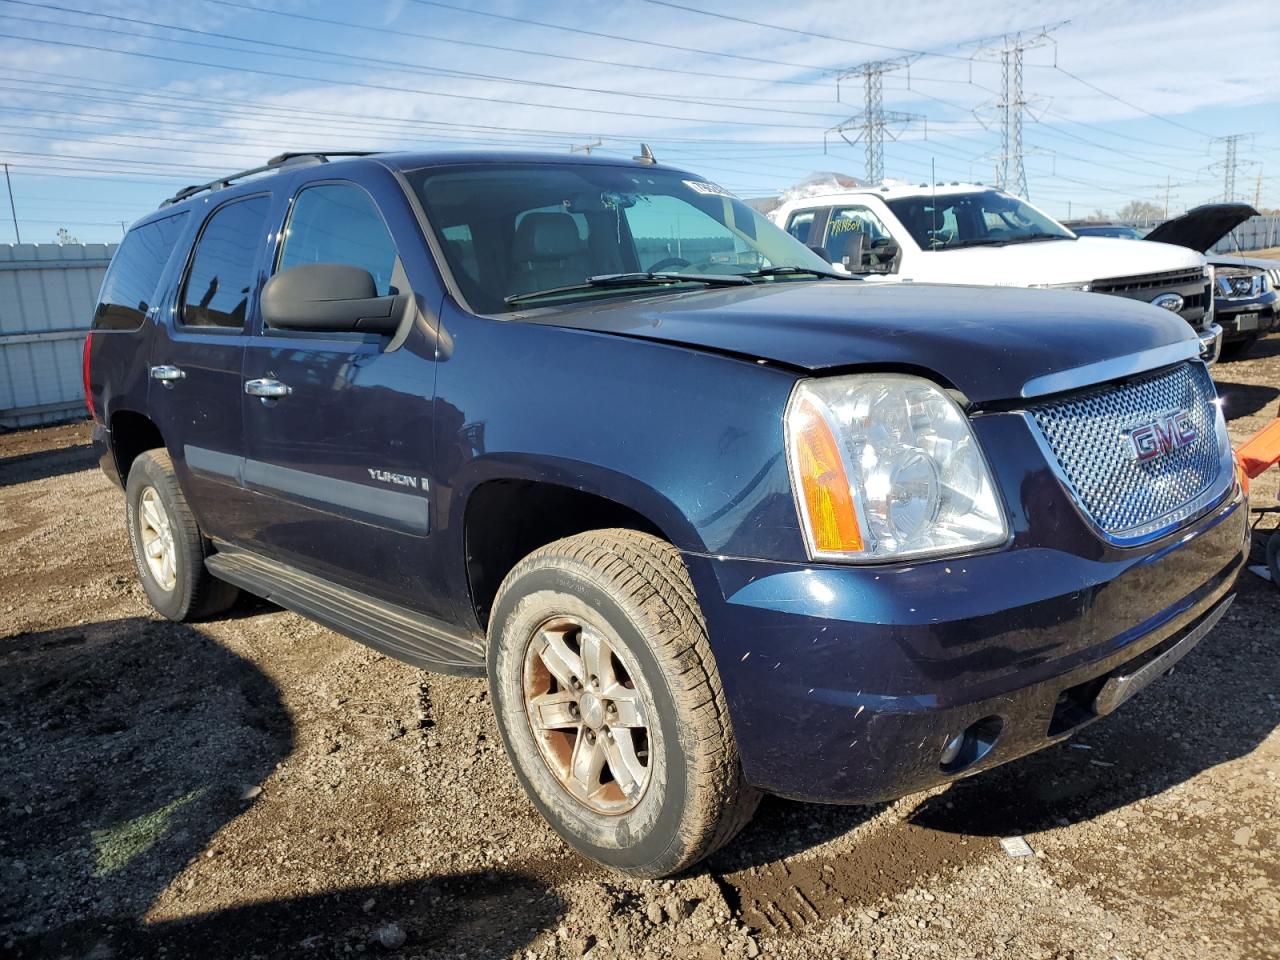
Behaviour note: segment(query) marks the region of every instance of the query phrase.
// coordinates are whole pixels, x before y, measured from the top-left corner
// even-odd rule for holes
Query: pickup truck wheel
[[[538,810],[573,848],[604,865],[644,878],[679,872],[722,846],[748,822],[760,795],[744,781],[719,679],[691,584],[677,550],[655,537],[617,528],[587,533],[555,542],[529,555],[510,572],[498,591],[489,628],[489,686],[501,734],[522,785]]]
[[[176,480],[169,455],[164,450],[151,450],[139,455],[130,466],[126,488],[126,522],[132,551],[139,578],[150,601],[157,612],[169,619],[181,622],[209,616],[229,607],[238,596],[238,588],[210,576],[203,561],[212,549],[200,531]]]

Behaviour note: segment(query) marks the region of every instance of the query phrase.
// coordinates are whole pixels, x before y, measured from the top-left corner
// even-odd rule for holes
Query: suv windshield
[[[923,250],[935,250],[984,245],[1000,245],[1049,239],[1075,239],[1069,231],[1019,199],[994,190],[967,193],[911,197],[886,200],[887,205]]]
[[[472,310],[484,313],[510,312],[526,301],[544,304],[617,294],[628,286],[621,275],[636,274],[634,286],[650,294],[662,290],[685,290],[708,282],[697,277],[750,276],[757,282],[785,282],[831,275],[830,264],[717,185],[675,171],[589,164],[516,163],[473,167],[436,167],[407,172],[408,180],[420,198],[452,274]],[[661,287],[645,274],[661,274]],[[607,279],[607,283],[588,284],[590,278]]]

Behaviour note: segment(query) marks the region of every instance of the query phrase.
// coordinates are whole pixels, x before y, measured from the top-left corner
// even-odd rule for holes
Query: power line
[[[186,67],[194,66],[337,86],[352,87],[441,98],[498,104],[504,106],[524,106],[555,110],[674,121],[685,123],[696,123],[713,126],[722,125],[761,128],[813,130],[812,125],[745,121],[699,117],[687,117],[545,103],[426,90],[418,88],[351,80],[337,80],[244,66],[236,66],[145,52],[106,47],[63,40],[53,40],[10,33],[0,33],[0,38],[23,40],[29,42],[180,64]]]
[[[433,40],[471,47],[608,67],[612,69],[620,67],[666,74],[676,74],[699,77],[760,83],[802,86],[817,86],[821,82],[787,79],[765,79],[758,77],[620,62],[519,47],[512,47],[449,36],[415,31],[398,27],[394,28],[379,27],[306,14],[261,7],[229,0],[202,0],[207,3],[281,17],[394,36]]]
[[[968,57],[950,54],[917,50],[807,30],[749,19],[744,17],[699,9],[666,0],[644,0],[644,2],[727,21],[760,27],[768,30],[852,44],[889,51],[901,55],[927,56],[966,61]]]
[[[653,94],[534,80],[422,65],[380,57],[367,57],[335,51],[257,39],[146,20],[24,0],[0,0],[5,3],[39,8],[80,16],[85,16],[262,46],[277,50],[295,51],[293,54],[271,54],[275,57],[330,65],[336,57],[361,66],[373,66],[433,76],[453,77],[590,94],[709,107],[830,119],[835,114],[821,114],[757,105],[727,105],[724,98],[703,100],[668,94]],[[6,13],[9,20],[63,27],[136,38],[136,32],[101,26],[89,26]],[[171,37],[154,36],[147,39],[168,43],[263,56],[264,52]],[[297,56],[298,52],[317,56]]]
[[[414,3],[472,15],[558,30],[576,34],[689,53],[778,66],[782,66],[824,73],[831,72],[826,67],[717,51],[671,44],[630,36],[613,34],[509,15],[474,9],[434,0],[409,0]]]
[[[1126,99],[1112,93],[1055,64],[1053,66],[1060,72],[1081,84],[1095,91],[1104,96],[1138,111],[1150,117],[1186,131],[1202,136],[1209,136],[1204,132],[1164,116],[1149,111]]]

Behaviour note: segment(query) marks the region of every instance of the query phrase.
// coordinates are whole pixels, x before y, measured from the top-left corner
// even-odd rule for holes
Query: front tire
[[[745,783],[706,629],[679,552],[656,537],[618,528],[582,534],[545,546],[520,562],[505,579],[496,597],[489,629],[489,687],[504,744],[527,795],[553,828],[577,851],[609,867],[641,877],[658,877],[685,869],[726,843],[749,821],[760,794]]]
[[[126,487],[126,523],[138,577],[152,605],[163,617],[180,622],[211,616],[231,606],[239,595],[237,587],[212,577],[203,565],[212,548],[202,534],[177,482],[170,457],[165,450],[155,449],[140,454],[130,466]]]

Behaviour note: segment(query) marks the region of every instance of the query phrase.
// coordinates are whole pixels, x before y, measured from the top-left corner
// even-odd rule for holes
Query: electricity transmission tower
[[[1222,160],[1210,165],[1209,169],[1221,168],[1223,172],[1223,202],[1233,202],[1236,198],[1236,174],[1239,166],[1253,165],[1256,161],[1243,161],[1239,159],[1238,150],[1239,144],[1243,141],[1251,138],[1253,134],[1242,134],[1238,133],[1215,138],[1210,144],[1221,143],[1225,145],[1224,156]]]
[[[883,78],[885,73],[907,67],[915,57],[904,57],[895,59],[867,62],[839,72],[837,76],[837,92],[839,97],[841,82],[853,78],[861,78],[864,95],[864,109],[861,116],[855,116],[824,133],[824,154],[829,136],[838,135],[850,146],[862,141],[865,151],[865,179],[874,185],[884,180],[884,138],[896,139],[907,126],[914,122],[925,122],[924,116],[897,111],[885,111],[883,107]],[[858,131],[852,141],[846,134],[851,131]]]
[[[1057,44],[1050,34],[1068,23],[1064,21],[1033,30],[1017,32],[977,41],[979,47],[974,55],[975,59],[993,59],[998,55],[1001,64],[1002,78],[1000,97],[992,104],[999,119],[1001,134],[1001,151],[997,158],[997,186],[1025,198],[1029,194],[1024,163],[1023,122],[1028,107],[1035,101],[1024,96],[1023,77],[1023,56],[1026,51]],[[975,115],[985,126],[987,121],[975,111]]]
[[[591,142],[583,144],[571,144],[569,149],[570,153],[582,152],[590,156],[594,150],[602,146],[601,140],[597,137]]]

